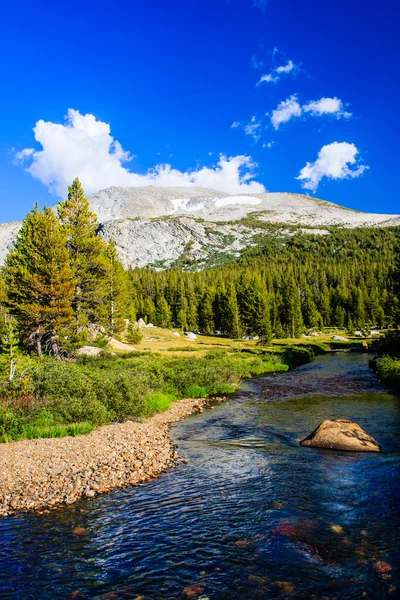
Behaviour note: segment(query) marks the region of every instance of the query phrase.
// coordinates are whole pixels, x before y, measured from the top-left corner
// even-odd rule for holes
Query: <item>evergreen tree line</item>
[[[57,205],[57,210],[36,208],[26,216],[15,246],[7,257],[0,281],[0,308],[3,317],[0,335],[5,341],[18,337],[22,346],[58,356],[65,355],[73,346],[85,341],[91,326],[111,335],[126,333],[126,318],[131,324],[128,330],[128,339],[139,341],[138,332],[132,325],[138,317],[161,327],[174,327],[212,335],[216,330],[231,337],[258,336],[264,342],[274,337],[295,337],[307,328],[346,327],[351,331],[374,325],[381,327],[398,324],[400,317],[399,303],[400,277],[399,250],[400,228],[345,230],[334,230],[328,235],[311,235],[298,232],[291,236],[268,235],[260,237],[258,245],[245,250],[241,258],[222,267],[191,273],[178,268],[158,272],[141,268],[124,270],[113,242],[107,243],[97,235],[99,225],[77,178],[68,189],[68,198]]]
[[[69,347],[85,337],[89,325],[97,325],[112,333],[121,329],[125,314],[126,274],[118,258],[114,242],[107,244],[97,235],[98,223],[96,215],[91,212],[79,180],[75,179],[68,191],[68,198],[58,204],[56,212],[48,207],[41,210],[36,206],[25,218],[15,246],[7,256],[1,279],[0,303],[2,308],[2,343],[12,347],[9,341],[11,333],[17,332],[21,344],[28,348],[35,348],[40,357],[43,352],[61,357]]]
[[[143,269],[129,270],[129,295],[138,315],[148,322],[165,327],[175,326],[187,330],[198,330],[209,335],[217,330],[230,336],[257,335],[266,341],[274,337],[294,337],[307,328],[339,327],[354,330],[374,326],[383,327],[397,325],[400,319],[398,306],[399,288],[399,250],[400,228],[382,229],[338,230],[324,236],[298,234],[285,240],[272,236],[265,237],[257,247],[246,250],[240,260],[220,268],[190,273],[175,269],[159,272]]]

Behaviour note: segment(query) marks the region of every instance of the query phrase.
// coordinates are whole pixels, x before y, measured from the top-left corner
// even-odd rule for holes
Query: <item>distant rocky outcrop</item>
[[[329,234],[325,228],[333,225],[351,228],[367,226],[371,227],[400,225],[400,215],[389,215],[365,213],[347,209],[338,205],[300,194],[285,193],[229,194],[207,188],[195,187],[111,187],[93,194],[89,199],[92,210],[97,213],[100,223],[99,234],[107,241],[114,239],[120,256],[125,266],[152,266],[156,268],[166,268],[183,256],[197,262],[199,268],[223,255],[234,257],[239,256],[242,249],[255,243],[256,236],[270,234],[267,223],[281,224],[283,234],[287,225],[300,225],[304,232],[311,227],[314,234]],[[21,223],[16,222],[0,225],[0,266],[14,242]]]
[[[365,432],[357,423],[344,419],[335,419],[331,420],[326,420],[319,425],[311,434],[300,442],[300,446],[305,446],[346,451],[380,452],[381,448],[374,438]]]
[[[0,267],[4,262],[6,257],[9,251],[13,246],[18,233],[21,226],[21,222],[9,222],[11,223],[0,224]]]

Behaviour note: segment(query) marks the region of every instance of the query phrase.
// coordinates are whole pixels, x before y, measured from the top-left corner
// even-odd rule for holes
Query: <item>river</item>
[[[0,598],[34,600],[74,598],[115,600],[140,596],[147,600],[180,598],[183,588],[195,584],[204,589],[200,597],[212,600],[238,600],[288,598],[311,600],[382,599],[400,597],[400,397],[381,386],[368,366],[369,355],[338,353],[318,357],[311,363],[284,374],[269,375],[246,382],[240,391],[224,403],[173,426],[170,432],[187,462],[141,487],[118,490],[90,501],[86,500],[47,515],[24,514],[0,520]],[[350,453],[302,448],[297,443],[325,419],[340,417],[356,421],[381,444],[383,453]],[[377,574],[377,561],[388,563],[393,569]],[[73,535],[74,527],[85,528],[86,536]]]

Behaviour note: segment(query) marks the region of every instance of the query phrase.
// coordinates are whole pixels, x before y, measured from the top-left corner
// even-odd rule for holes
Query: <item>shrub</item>
[[[6,391],[9,387],[5,380],[0,381],[3,397],[0,391],[0,439],[20,439],[24,437],[71,435],[86,428],[90,430],[96,425],[147,415],[166,410],[175,399],[186,397],[205,397],[216,394],[226,394],[235,391],[242,380],[252,375],[287,369],[280,357],[268,352],[253,354],[226,351],[221,349],[209,351],[205,357],[191,356],[171,356],[152,353],[135,353],[117,356],[104,354],[97,357],[82,356],[75,361],[60,362],[52,358],[33,361],[30,371],[28,386],[23,387],[23,393],[18,393],[17,389]],[[69,426],[82,424],[76,430]]]
[[[172,402],[174,402],[178,399],[175,394],[167,393],[157,393],[150,396],[147,402],[147,414],[151,415],[158,412],[165,412],[170,406]]]
[[[209,394],[209,389],[205,386],[194,385],[190,385],[186,390],[186,391],[185,395],[190,398],[206,398]]]
[[[376,359],[375,362],[374,367],[377,373],[379,379],[383,382],[397,389],[400,389],[400,359],[395,358],[388,356],[383,356]]]

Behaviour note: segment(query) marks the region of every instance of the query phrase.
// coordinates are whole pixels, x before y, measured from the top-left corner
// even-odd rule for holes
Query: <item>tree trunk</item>
[[[38,353],[39,358],[42,358],[42,351],[41,336],[40,338],[38,334],[38,336],[36,342],[37,353]]]

